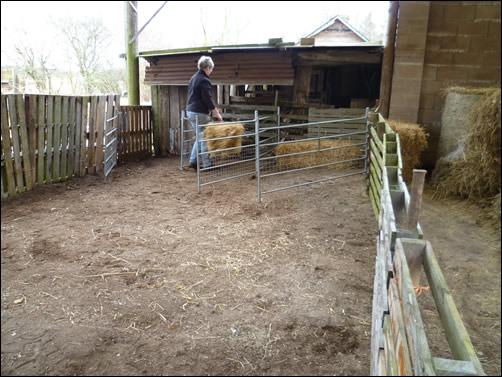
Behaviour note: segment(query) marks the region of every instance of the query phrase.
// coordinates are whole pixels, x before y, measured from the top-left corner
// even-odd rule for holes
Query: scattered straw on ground
[[[413,169],[419,166],[421,153],[427,148],[427,136],[428,136],[421,126],[415,123],[397,120],[389,120],[387,121],[395,133],[399,134],[403,169],[402,168],[403,179],[409,184],[411,184],[413,175]]]
[[[320,145],[320,151],[318,151],[319,145],[318,141],[303,141],[292,143],[278,145],[275,150],[278,169],[285,170],[295,168],[302,168],[309,167],[341,161],[354,159],[360,156],[359,148],[355,146],[350,147],[353,143],[349,141],[333,140],[328,140],[322,139]],[[353,167],[354,162],[348,162],[339,164],[326,166],[337,169],[343,169]],[[284,156],[295,153],[307,152],[312,150],[312,153],[298,154],[300,155]],[[344,148],[325,150],[326,149],[344,146]]]
[[[460,196],[466,198],[491,200],[500,193],[501,177],[501,88],[489,88],[484,90],[484,94],[479,101],[473,107],[470,117],[471,126],[464,147],[463,152],[459,154],[458,158],[450,160],[444,159],[439,160],[432,176],[432,183],[439,197],[454,196]]]

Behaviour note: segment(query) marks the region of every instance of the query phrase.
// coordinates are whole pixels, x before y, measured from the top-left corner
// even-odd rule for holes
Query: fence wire
[[[197,154],[197,180],[199,194],[202,186],[251,175],[257,176],[258,201],[265,194],[346,177],[359,174],[367,174],[368,140],[368,107],[364,115],[360,117],[296,124],[280,125],[280,109],[277,116],[259,117],[257,110],[254,119],[231,122],[197,124],[198,133],[191,127],[184,127],[189,123],[183,111],[182,116],[182,133],[181,170],[188,165],[190,154],[195,141]],[[236,135],[209,138],[204,131],[210,126],[220,126],[241,123],[244,127],[244,133]],[[218,149],[201,150],[201,142],[207,145],[219,141],[228,141],[225,146]],[[212,165],[204,168],[201,163],[206,156]],[[274,121],[264,126],[262,121],[271,119]]]

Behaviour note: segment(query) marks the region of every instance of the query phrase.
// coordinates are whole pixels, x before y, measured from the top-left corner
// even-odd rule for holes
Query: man
[[[224,121],[216,108],[212,99],[212,85],[209,77],[215,67],[211,57],[203,56],[198,60],[198,72],[193,75],[190,80],[188,86],[187,117],[195,130],[198,117],[198,124],[205,124],[209,123],[211,119],[210,114],[212,113],[217,117],[219,121]],[[194,142],[190,158],[190,167],[197,169],[197,146]],[[211,162],[207,154],[202,154],[202,159],[203,167],[207,168],[211,166]],[[206,142],[199,142],[200,153],[207,152]],[[198,138],[204,137],[199,133]]]

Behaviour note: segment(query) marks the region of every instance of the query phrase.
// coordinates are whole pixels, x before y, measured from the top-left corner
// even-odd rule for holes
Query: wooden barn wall
[[[181,111],[185,109],[187,101],[187,86],[169,86],[161,85],[159,86],[152,86],[152,107],[155,109],[153,113],[155,156],[165,156],[168,154],[180,155],[180,121]]]
[[[315,39],[315,45],[332,45],[337,43],[340,44],[344,43],[351,44],[360,43],[365,41],[355,33],[347,26],[343,24],[340,20],[336,20],[334,24],[330,26],[326,29],[311,37]]]
[[[292,85],[294,78],[294,70],[290,51],[273,51],[271,52],[222,52],[209,54],[215,63],[215,68],[211,76],[211,80],[214,85],[239,84],[259,84],[282,85]],[[144,57],[150,63],[145,72],[145,84],[152,85],[186,86],[190,78],[197,70],[197,61],[203,53],[175,56]]]
[[[215,69],[211,75],[211,81],[213,85],[213,97],[216,103],[219,97],[225,105],[230,103],[229,93],[227,89],[218,95],[217,86],[256,84],[278,85],[283,88],[290,86],[294,103],[305,104],[309,103],[309,94],[311,74],[313,66],[338,66],[342,64],[380,64],[382,49],[379,47],[363,48],[343,48],[336,51],[321,49],[316,51],[304,50],[295,51],[212,53],[212,57],[215,63]],[[154,150],[156,156],[164,156],[168,154],[180,155],[180,112],[186,108],[187,98],[187,85],[190,78],[196,71],[196,63],[201,53],[172,56],[145,57],[151,65],[146,70],[145,83],[152,86],[152,99]],[[294,110],[297,115],[306,115],[303,110]]]

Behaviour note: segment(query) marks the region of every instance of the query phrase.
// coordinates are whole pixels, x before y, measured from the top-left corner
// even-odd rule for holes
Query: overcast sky
[[[282,38],[286,42],[295,42],[316,29],[331,18],[339,14],[350,15],[350,23],[357,28],[370,11],[372,15],[372,22],[384,31],[388,14],[389,1],[371,1],[321,2],[315,1],[283,2],[197,1],[169,1],[144,30],[139,39],[139,51],[203,46],[205,41],[201,25],[204,24],[207,32],[206,40],[210,44],[234,44],[267,43],[269,38]],[[125,51],[124,22],[124,1],[33,1],[1,1],[1,50],[2,66],[12,64],[14,43],[25,36],[30,44],[40,51],[50,52],[53,65],[66,70],[64,44],[53,23],[56,19],[71,17],[78,19],[84,17],[99,17],[110,30],[110,47],[106,53],[111,63],[116,66],[123,66],[124,62],[118,56]],[[165,1],[138,1],[139,27],[140,29]]]

